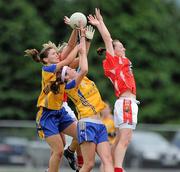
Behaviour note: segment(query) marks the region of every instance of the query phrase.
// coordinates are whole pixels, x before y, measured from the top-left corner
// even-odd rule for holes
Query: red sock
[[[114,170],[114,172],[123,172],[123,170],[124,169],[120,168],[115,167]]]
[[[83,164],[83,157],[81,156],[77,156],[77,161],[78,167],[80,167],[81,168]]]

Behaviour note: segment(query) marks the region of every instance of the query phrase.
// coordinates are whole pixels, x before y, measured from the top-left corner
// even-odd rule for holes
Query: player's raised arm
[[[95,30],[91,25],[88,25],[86,28],[85,34],[86,40],[85,38],[86,42],[86,52],[88,56],[89,49],[91,44],[91,42],[94,36]],[[75,69],[76,68],[79,66],[79,57],[75,58],[69,66],[70,67]]]
[[[93,27],[94,26],[88,25],[86,28],[86,34],[85,32],[86,40],[86,48],[87,56],[89,51],[89,50],[91,43],[92,40],[94,36],[95,30]]]
[[[87,73],[88,71],[88,66],[87,55],[86,48],[85,33],[86,31],[85,30],[82,26],[81,24],[80,33],[80,46],[81,46],[79,50],[79,66],[80,70],[75,80],[76,80],[76,86],[79,85],[82,80]]]
[[[61,60],[65,59],[71,51],[75,46],[77,43],[77,29],[73,29],[73,30],[68,41],[67,45],[64,49],[61,54]],[[66,15],[64,18],[64,22],[65,24],[70,25],[70,20]]]
[[[76,45],[74,48],[68,55],[65,59],[61,61],[57,64],[56,71],[58,71],[64,66],[71,64],[73,61],[77,56],[77,54],[79,50],[79,45]]]
[[[114,55],[114,51],[112,43],[112,39],[110,33],[107,28],[105,24],[104,23],[103,18],[100,12],[100,9],[96,8],[95,11],[95,15],[93,16],[94,15],[89,15],[88,17],[89,23],[97,27],[97,28],[100,33],[105,44],[106,49],[113,57]]]

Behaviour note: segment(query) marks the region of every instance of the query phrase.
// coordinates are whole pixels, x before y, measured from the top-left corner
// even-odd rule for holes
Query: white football
[[[85,27],[87,24],[87,19],[85,15],[83,13],[79,12],[77,12],[73,13],[70,17],[70,25],[73,29],[77,27],[79,27],[79,22],[81,19],[83,27]]]

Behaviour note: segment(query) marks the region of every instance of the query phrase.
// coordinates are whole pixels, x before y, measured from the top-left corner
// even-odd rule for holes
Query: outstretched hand
[[[100,9],[99,8],[95,8],[95,14],[98,21],[103,21],[103,18],[100,12]]]
[[[89,24],[86,28],[86,34],[85,32],[86,37],[88,40],[92,40],[95,32],[95,29],[90,25]]]
[[[94,16],[91,14],[87,17],[89,21],[89,23],[95,26],[98,26],[99,25],[102,20],[103,22],[103,18],[100,12],[100,9],[99,8],[95,8],[95,15]]]
[[[96,26],[100,24],[95,14],[94,16],[90,14],[88,17],[87,15],[87,17],[89,21],[88,22],[93,25]]]
[[[70,18],[69,18],[66,16],[64,16],[64,23],[70,26]]]

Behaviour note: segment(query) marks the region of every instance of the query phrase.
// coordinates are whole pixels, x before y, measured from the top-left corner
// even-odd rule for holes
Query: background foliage
[[[82,12],[87,15],[94,12],[94,8],[98,7],[101,9],[105,22],[111,33],[113,38],[118,38],[123,42],[126,48],[127,57],[132,61],[137,85],[137,99],[141,101],[139,108],[139,121],[146,123],[180,123],[179,107],[180,97],[180,66],[180,51],[179,47],[180,37],[180,17],[179,8],[175,6],[174,1],[164,0],[153,0],[149,1],[139,0],[134,1],[128,0],[93,0],[89,1],[79,0],[45,0],[41,1],[33,0],[0,0],[0,66],[1,70],[0,75],[1,80],[0,85],[0,119],[35,119],[36,110],[36,102],[40,89],[41,65],[36,63],[24,56],[24,50],[28,48],[41,48],[41,45],[49,40],[54,41],[56,44],[65,40],[67,41],[71,31],[63,22],[64,15],[70,16],[73,12],[78,11]],[[112,85],[108,79],[104,77],[102,66],[103,57],[98,57],[96,53],[96,49],[104,44],[97,30],[89,54],[89,77],[95,81],[104,99],[108,101],[113,105],[115,98]]]

